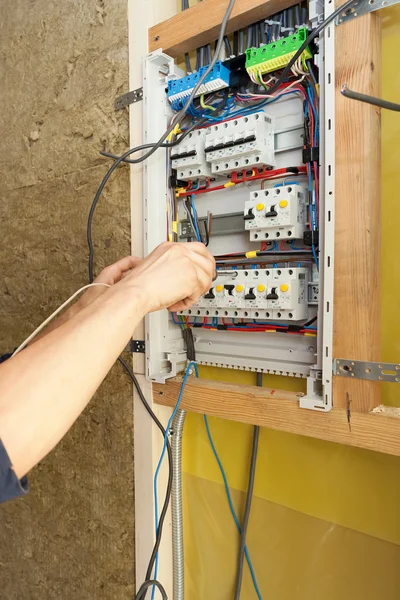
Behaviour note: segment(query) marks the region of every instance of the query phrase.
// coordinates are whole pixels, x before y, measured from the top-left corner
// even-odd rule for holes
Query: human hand
[[[146,258],[135,267],[123,280],[120,285],[133,287],[144,303],[144,312],[153,312],[167,307],[172,312],[188,309],[205,293],[210,289],[215,272],[215,261],[213,257],[202,243],[195,242],[189,243],[175,243],[165,242],[159,246]]]
[[[112,264],[103,269],[93,282],[96,283],[103,283],[112,286],[128,275],[131,270],[141,263],[143,259],[132,256],[128,256]],[[88,289],[80,298],[77,303],[79,309],[84,308],[105,292],[107,288],[104,286],[95,286]]]

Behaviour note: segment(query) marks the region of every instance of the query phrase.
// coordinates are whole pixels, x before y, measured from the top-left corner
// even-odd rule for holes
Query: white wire
[[[77,291],[65,302],[57,309],[25,340],[15,351],[12,356],[14,356],[17,354],[27,346],[31,340],[35,338],[42,329],[47,326],[50,321],[56,316],[77,296],[82,292],[89,288],[97,286],[112,287],[108,284],[104,283],[91,283],[81,288]]]

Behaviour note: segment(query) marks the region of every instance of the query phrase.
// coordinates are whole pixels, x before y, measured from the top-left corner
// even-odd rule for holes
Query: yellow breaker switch
[[[257,291],[261,293],[262,292],[264,292],[266,288],[265,287],[263,284],[260,284],[259,286],[258,284]]]
[[[244,287],[241,285],[237,285],[236,287],[236,291],[239,293],[243,292],[244,291]]]
[[[260,203],[256,205],[256,209],[257,211],[261,211],[265,208],[264,204]]]
[[[217,285],[215,289],[216,289],[217,292],[222,292],[224,288],[223,285]]]
[[[289,286],[287,284],[283,284],[280,286],[280,290],[283,292],[287,292],[289,290]]]
[[[286,208],[288,205],[288,201],[286,200],[281,200],[279,203],[280,208]]]

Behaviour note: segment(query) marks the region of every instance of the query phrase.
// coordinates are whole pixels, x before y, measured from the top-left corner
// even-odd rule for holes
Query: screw
[[[159,41],[159,36],[158,35],[154,37],[154,41],[156,42]]]

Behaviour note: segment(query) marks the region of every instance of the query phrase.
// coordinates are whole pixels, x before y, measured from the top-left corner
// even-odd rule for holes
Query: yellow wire
[[[208,105],[205,104],[204,99],[204,95],[203,93],[200,97],[200,102],[201,106],[203,109],[207,109],[213,111],[214,111],[217,109],[212,106]]]

